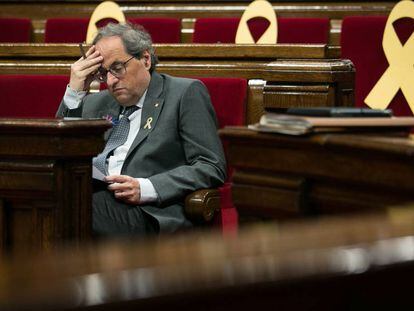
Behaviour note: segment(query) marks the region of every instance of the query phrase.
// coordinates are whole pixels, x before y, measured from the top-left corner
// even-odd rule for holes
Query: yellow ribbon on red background
[[[414,18],[414,2],[405,0],[396,4],[390,14],[387,21],[383,37],[383,49],[389,64],[389,66],[373,88],[365,99],[365,102],[369,107],[377,109],[386,109],[400,88],[412,112],[414,113],[414,37],[412,33],[409,38],[403,46],[397,35],[392,24],[397,20],[404,17],[409,17]]]

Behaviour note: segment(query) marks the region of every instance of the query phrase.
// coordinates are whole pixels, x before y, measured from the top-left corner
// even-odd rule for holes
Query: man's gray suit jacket
[[[151,75],[151,79],[143,106],[140,129],[128,153],[122,168],[121,174],[134,177],[149,178],[158,194],[159,201],[151,205],[140,206],[141,209],[155,218],[159,224],[161,232],[172,232],[184,226],[188,222],[185,217],[183,207],[183,202],[186,195],[198,189],[205,188],[218,187],[224,182],[226,173],[225,160],[221,142],[217,134],[217,122],[214,110],[206,87],[199,80],[172,77],[164,74],[159,74],[154,71]],[[117,120],[122,108],[106,90],[98,93],[86,95],[79,108],[70,110],[66,106],[62,101],[57,113],[58,117],[104,118],[110,116]],[[151,128],[145,126],[152,117]]]

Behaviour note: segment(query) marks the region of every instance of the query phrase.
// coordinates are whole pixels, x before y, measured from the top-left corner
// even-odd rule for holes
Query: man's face
[[[148,87],[151,77],[149,71],[151,64],[151,58],[149,52],[145,51],[142,58],[140,59],[133,58],[126,63],[126,71],[124,75],[117,77],[110,72],[107,75],[107,82],[108,90],[121,106],[127,106],[135,105]],[[108,69],[112,66],[126,62],[126,61],[132,57],[125,51],[121,38],[113,35],[112,37],[105,37],[98,41],[95,46],[103,58],[102,68]]]

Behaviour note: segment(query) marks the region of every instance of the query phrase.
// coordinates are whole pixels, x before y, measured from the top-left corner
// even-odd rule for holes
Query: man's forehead
[[[125,51],[122,41],[119,37],[105,37],[100,40],[95,44],[96,48],[100,53],[103,58],[103,66],[108,68],[113,64],[117,62],[121,62],[129,55]]]
[[[122,40],[118,37],[106,37],[99,40],[96,44],[96,49],[100,52],[102,56],[106,57],[110,57],[114,55],[124,55],[126,54]]]

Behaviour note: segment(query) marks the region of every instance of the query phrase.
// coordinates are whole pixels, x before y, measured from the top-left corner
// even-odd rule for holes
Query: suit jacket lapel
[[[133,150],[138,147],[141,143],[155,127],[164,102],[163,87],[163,79],[160,75],[155,72],[153,72],[146,97],[143,106],[141,116],[141,123],[139,132],[131,146],[127,154],[127,158]]]

